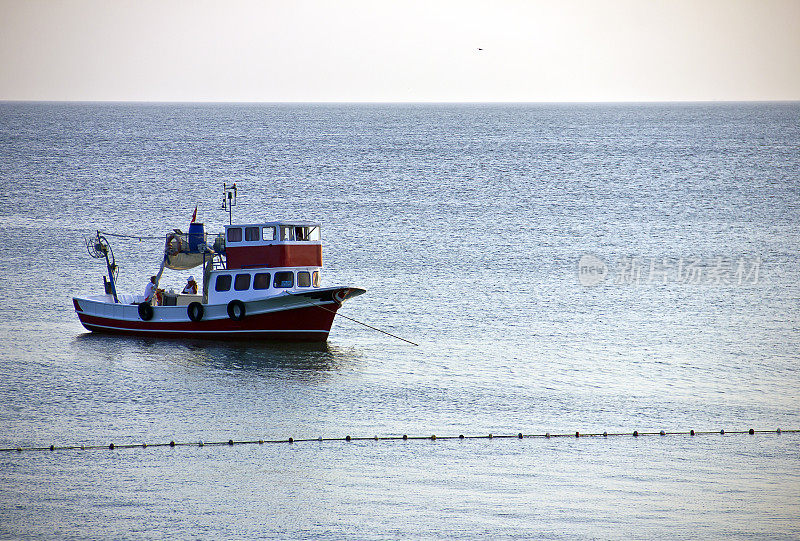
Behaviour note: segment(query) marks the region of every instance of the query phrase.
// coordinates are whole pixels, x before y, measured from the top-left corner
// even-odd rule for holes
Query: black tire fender
[[[246,309],[244,303],[237,299],[229,302],[227,306],[227,312],[231,320],[240,321],[245,317],[246,313]]]
[[[148,302],[142,302],[138,304],[138,312],[140,319],[144,321],[148,321],[152,319],[154,315],[154,311],[152,305]]]
[[[191,321],[196,322],[201,321],[204,315],[204,309],[203,305],[199,302],[194,301],[190,303],[187,307],[187,312],[188,316]]]

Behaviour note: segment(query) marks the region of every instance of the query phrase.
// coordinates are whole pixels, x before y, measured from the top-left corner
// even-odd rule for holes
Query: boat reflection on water
[[[263,341],[221,342],[209,340],[172,339],[109,335],[94,333],[86,333],[75,337],[72,344],[75,349],[84,350],[88,357],[104,357],[113,362],[122,362],[127,359],[140,363],[167,363],[178,366],[216,369],[230,371],[256,371],[267,377],[299,379],[315,379],[326,372],[337,371],[357,364],[361,356],[355,348],[343,348],[324,342],[285,342]]]

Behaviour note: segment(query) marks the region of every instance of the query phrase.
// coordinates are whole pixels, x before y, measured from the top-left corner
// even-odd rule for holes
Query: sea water
[[[103,446],[101,450],[0,452],[0,538],[555,538],[800,538],[800,434],[785,431],[800,428],[800,274],[800,104],[739,104],[373,105],[0,103],[0,447]],[[85,332],[74,313],[71,296],[101,292],[105,262],[90,258],[83,240],[99,231],[132,237],[109,237],[119,269],[119,290],[140,293],[160,263],[163,241],[150,239],[188,226],[194,207],[210,232],[221,231],[229,216],[221,207],[223,182],[239,188],[234,222],[303,219],[322,222],[324,265],[322,285],[354,285],[368,293],[344,304],[340,314],[415,342],[416,346],[339,317],[326,344],[223,343],[100,336]],[[151,444],[359,437],[429,438],[160,447]],[[451,436],[625,432],[625,437],[442,439]],[[161,285],[179,290],[191,272],[166,274]],[[632,437],[633,430],[682,434]],[[145,443],[147,448],[108,450],[108,446]],[[731,434],[753,428],[770,434]]]

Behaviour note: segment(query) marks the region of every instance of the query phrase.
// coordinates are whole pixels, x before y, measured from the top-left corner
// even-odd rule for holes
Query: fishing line
[[[360,321],[344,315],[332,310],[330,310],[303,297],[287,291],[287,294],[294,296],[308,303],[309,305],[314,306],[359,324],[392,337],[416,346],[419,346],[419,344],[393,334]]]

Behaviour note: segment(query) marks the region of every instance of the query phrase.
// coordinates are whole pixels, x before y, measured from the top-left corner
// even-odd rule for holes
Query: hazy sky
[[[690,0],[412,1],[236,1],[0,0],[0,100],[283,101],[630,101],[671,100],[800,100],[800,0]]]

